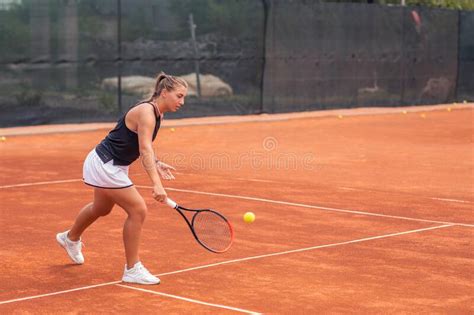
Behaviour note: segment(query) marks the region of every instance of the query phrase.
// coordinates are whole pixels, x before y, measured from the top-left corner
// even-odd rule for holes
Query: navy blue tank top
[[[129,165],[135,161],[140,156],[138,135],[126,127],[125,118],[128,112],[128,110],[118,121],[114,129],[110,131],[108,135],[96,146],[95,150],[102,162],[106,163],[112,160],[114,165]],[[153,106],[156,120],[156,122],[153,134],[152,141],[155,139],[161,124],[161,117],[156,112],[155,106],[150,103],[146,103]],[[135,107],[144,103],[140,103],[133,107]]]

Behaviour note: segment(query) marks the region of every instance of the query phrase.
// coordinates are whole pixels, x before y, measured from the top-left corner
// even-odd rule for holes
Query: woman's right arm
[[[149,105],[139,109],[137,121],[137,129],[140,153],[142,161],[142,165],[153,183],[153,198],[161,202],[164,202],[166,198],[166,192],[164,189],[155,165],[155,156],[152,145],[152,138],[156,122],[153,110]]]

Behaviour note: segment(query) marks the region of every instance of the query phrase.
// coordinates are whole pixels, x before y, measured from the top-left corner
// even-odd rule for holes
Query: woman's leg
[[[145,202],[134,186],[126,188],[110,190],[106,191],[107,196],[126,211],[128,215],[123,228],[123,236],[126,258],[128,268],[132,268],[136,263],[140,261],[138,252],[139,250],[140,239],[142,227],[147,213],[147,207]]]
[[[78,241],[85,229],[98,219],[99,217],[108,215],[111,211],[114,205],[113,201],[106,193],[106,189],[98,188],[94,188],[94,201],[86,205],[79,213],[73,225],[68,234],[69,240],[74,241]]]

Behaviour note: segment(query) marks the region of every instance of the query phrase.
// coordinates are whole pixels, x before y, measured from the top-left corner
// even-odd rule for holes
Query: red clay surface
[[[431,313],[469,314],[474,312],[474,219],[474,113],[472,108],[459,108],[449,111],[443,109],[427,112],[390,113],[373,116],[316,117],[284,121],[251,122],[222,125],[177,127],[174,133],[168,127],[160,131],[155,146],[158,157],[178,168],[175,181],[165,183],[171,198],[188,207],[211,207],[221,210],[234,223],[236,242],[229,252],[218,255],[207,252],[196,244],[182,219],[174,211],[152,201],[147,177],[138,163],[131,168],[131,175],[150,207],[142,238],[141,257],[145,265],[163,281],[159,286],[133,286],[174,296],[158,295],[119,286],[124,263],[121,231],[125,213],[118,207],[108,216],[99,220],[84,233],[86,263],[81,266],[72,265],[64,252],[55,242],[55,233],[69,228],[80,208],[92,198],[92,190],[81,182],[83,157],[106,135],[104,131],[8,137],[0,146],[3,168],[0,180],[0,252],[3,268],[0,281],[0,313],[125,313],[224,314],[252,312],[281,314],[348,313]],[[245,224],[241,216],[247,211],[253,211],[258,219],[252,224]]]

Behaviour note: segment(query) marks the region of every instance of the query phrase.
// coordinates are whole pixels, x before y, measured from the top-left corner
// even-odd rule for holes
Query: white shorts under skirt
[[[94,148],[85,159],[83,167],[83,179],[85,184],[96,187],[102,188],[115,189],[126,188],[132,186],[133,184],[128,176],[129,166],[113,165],[113,160],[106,163],[102,162]]]

